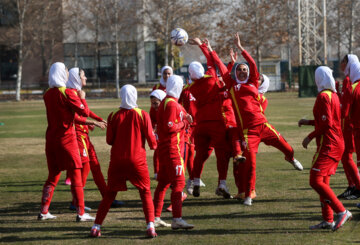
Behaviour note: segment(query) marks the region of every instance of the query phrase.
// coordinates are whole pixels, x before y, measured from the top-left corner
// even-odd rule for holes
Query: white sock
[[[346,213],[346,209],[345,211],[338,213],[338,215],[342,215]]]
[[[220,185],[225,185],[226,187],[226,180],[221,180],[219,181]]]
[[[147,225],[147,229],[154,228],[154,222],[149,222]]]
[[[193,181],[194,185],[195,186],[200,186],[200,178],[194,178],[194,183]]]

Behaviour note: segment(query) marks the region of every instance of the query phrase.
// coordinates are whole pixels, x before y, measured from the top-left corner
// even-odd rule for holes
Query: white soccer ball
[[[171,40],[174,45],[178,46],[182,46],[187,43],[188,39],[188,35],[186,31],[185,30],[180,28],[177,28],[171,31]]]

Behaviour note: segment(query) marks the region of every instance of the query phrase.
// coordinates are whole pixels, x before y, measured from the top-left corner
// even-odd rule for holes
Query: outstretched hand
[[[188,42],[191,46],[192,45],[200,45],[198,46],[202,45],[202,43],[200,39],[196,37],[197,38],[189,39]]]
[[[234,52],[232,48],[231,47],[230,52],[231,62],[234,63],[236,62],[237,58],[237,52]]]
[[[208,39],[206,37],[203,41],[206,45],[209,51],[210,52],[214,51],[213,50]]]
[[[240,38],[238,33],[237,33],[234,35],[235,37],[234,41],[236,45],[241,51],[241,53],[244,49],[241,44]]]

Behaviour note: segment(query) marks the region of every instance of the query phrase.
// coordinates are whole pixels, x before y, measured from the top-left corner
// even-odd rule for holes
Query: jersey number
[[[181,165],[177,165],[175,169],[176,169],[176,176],[181,176],[183,171],[183,166]]]

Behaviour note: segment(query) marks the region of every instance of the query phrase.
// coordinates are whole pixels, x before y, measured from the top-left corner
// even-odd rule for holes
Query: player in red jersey
[[[97,157],[95,149],[93,145],[90,140],[89,133],[89,129],[93,130],[95,126],[105,130],[107,124],[106,120],[103,119],[90,110],[89,111],[89,117],[96,120],[90,120],[89,118],[81,116],[75,113],[75,128],[79,149],[80,154],[83,165],[82,171],[83,185],[85,187],[88,174],[90,170],[91,170],[95,184],[96,184],[102,196],[104,196],[107,187],[103,175],[101,171],[101,167]],[[80,70],[79,68],[72,68],[69,72],[69,79],[66,85],[70,89],[74,91],[78,91],[82,90],[83,86],[86,86],[86,78],[84,70]],[[124,203],[114,200],[113,206],[119,206]],[[71,210],[75,210],[73,203],[69,206]],[[91,210],[91,209],[85,206],[85,210]]]
[[[151,106],[150,111],[150,115],[152,126],[156,135],[157,135],[157,114],[159,106],[162,100],[165,98],[166,94],[163,90],[158,89],[151,91],[150,98]],[[159,167],[159,160],[158,153],[158,149],[155,149],[153,157],[154,175],[154,179],[156,180]]]
[[[138,190],[142,201],[147,227],[146,236],[152,238],[157,236],[154,225],[154,206],[152,200],[148,167],[146,160],[145,140],[147,141],[150,148],[154,150],[157,146],[156,139],[151,125],[151,121],[148,113],[142,110],[137,107],[137,92],[135,87],[131,85],[126,85],[121,88],[120,93],[121,101],[120,109],[109,114],[107,122],[108,126],[106,134],[106,141],[111,147],[110,163],[108,171],[108,190],[100,203],[94,224],[91,230],[90,236],[95,237],[100,236],[100,226],[103,222],[118,191],[127,191],[126,181],[129,180]]]
[[[313,162],[310,172],[310,186],[319,194],[322,210],[323,221],[316,225],[310,226],[310,230],[319,229],[331,229],[334,231],[338,230],[346,221],[351,219],[352,215],[349,211],[345,209],[343,205],[335,195],[329,184],[331,175],[335,174],[339,162],[344,151],[344,142],[341,127],[341,115],[339,98],[336,93],[335,85],[335,81],[332,75],[332,70],[325,66],[319,66],[315,72],[315,81],[319,92],[313,110],[314,120],[301,119],[298,123],[299,126],[306,125],[311,125],[315,126],[315,130],[305,137],[302,143],[305,150],[313,138],[316,138],[317,150],[313,158]],[[333,220],[333,210],[339,215],[336,224]]]
[[[245,149],[244,154],[246,158],[245,164],[239,164],[240,179],[242,182],[238,187],[238,193],[245,192],[245,196],[244,205],[252,205],[251,193],[255,190],[256,174],[256,156],[260,142],[264,142],[267,144],[272,144],[279,141],[280,136],[268,122],[263,112],[258,98],[259,74],[254,60],[241,45],[239,35],[235,34],[235,42],[245,60],[248,62],[249,66],[244,63],[237,64],[235,76],[236,80],[232,79],[229,71],[221,61],[215,52],[210,52],[213,58],[220,71],[221,75],[230,91],[233,103],[239,129],[241,130],[240,134],[243,138]],[[302,165],[294,157],[294,152],[291,147],[282,150],[286,156],[285,159],[291,163],[297,170],[302,170]]]
[[[172,190],[171,197],[173,220],[171,225],[172,229],[192,229],[194,226],[182,219],[182,191],[185,185],[184,163],[182,158],[185,129],[189,126],[192,121],[192,118],[178,102],[183,86],[183,82],[182,77],[175,75],[169,77],[167,84],[167,95],[160,105],[158,113],[158,122],[157,129],[159,140],[158,150],[159,150],[159,161],[158,184],[154,194],[155,217],[155,222],[156,226],[167,226],[165,222],[160,219],[163,206],[163,202],[166,191],[170,186]]]
[[[85,93],[81,89],[79,92],[66,89],[66,82],[68,79],[68,71],[63,63],[57,62],[52,65],[49,72],[49,88],[44,95],[44,100],[46,108],[48,127],[46,133],[46,148],[45,148],[49,173],[48,178],[44,185],[42,196],[41,211],[38,216],[38,220],[53,219],[57,217],[52,215],[48,211],[54,191],[60,177],[61,171],[68,170],[72,182],[71,189],[77,211],[76,221],[89,221],[95,219],[88,214],[84,212],[84,201],[83,186],[81,174],[82,165],[79,153],[75,130],[73,124],[75,112],[83,116],[89,116],[89,110],[85,98]]]
[[[197,198],[200,194],[200,177],[206,160],[209,156],[209,151],[210,147],[214,147],[217,161],[218,179],[218,186],[216,190],[216,194],[221,194],[225,198],[231,198],[226,182],[229,160],[231,156],[231,142],[226,137],[226,126],[224,122],[223,111],[223,100],[220,96],[221,88],[217,76],[214,62],[210,55],[206,44],[201,42],[200,38],[193,38],[189,43],[194,45],[198,45],[201,50],[207,59],[207,65],[208,69],[206,72],[201,64],[195,61],[189,65],[189,72],[192,82],[190,85],[190,91],[196,100],[197,111],[195,120],[196,124],[194,133],[196,154],[194,161],[194,182],[193,195]]]
[[[355,199],[360,197],[360,180],[358,168],[353,159],[353,154],[355,151],[355,146],[353,129],[353,125],[349,113],[352,100],[352,84],[349,77],[349,68],[352,63],[359,63],[358,56],[351,54],[347,54],[343,59],[340,64],[340,68],[346,76],[342,83],[341,93],[339,90],[338,93],[341,104],[342,127],[345,144],[345,149],[341,160],[343,167],[345,173],[348,181],[348,187],[342,194],[338,195],[338,198]]]

